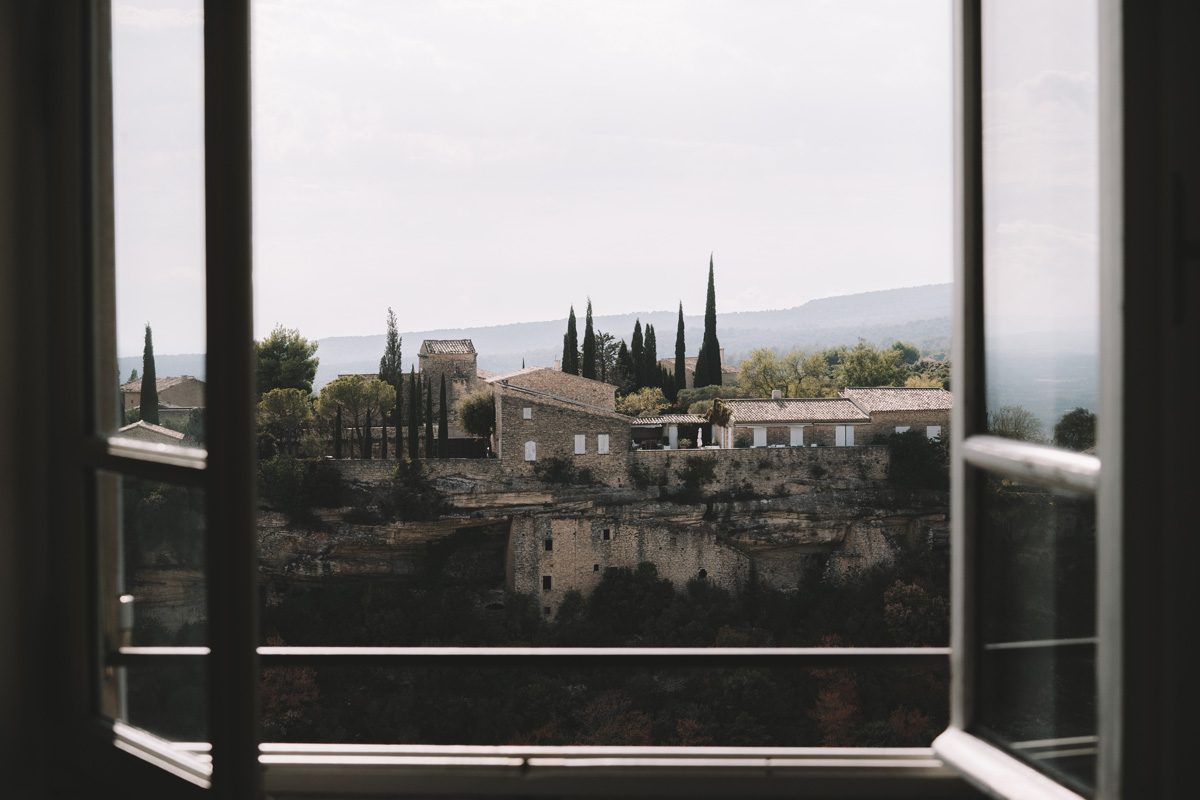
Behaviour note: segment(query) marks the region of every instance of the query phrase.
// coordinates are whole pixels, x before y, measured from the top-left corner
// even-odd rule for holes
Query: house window
[[[601,535],[602,540],[607,541],[611,539],[611,533],[609,528],[604,528],[602,531],[602,537]]]
[[[908,432],[911,426],[906,425],[902,426],[895,426],[895,433],[898,434]]]
[[[528,462],[533,462],[537,460],[536,451],[536,442],[532,441],[527,441],[524,446],[524,460]]]
[[[594,564],[593,567],[593,572],[599,572],[599,564]]]
[[[600,454],[609,454],[609,434],[598,434],[597,439],[597,452]]]
[[[835,429],[835,445],[840,447],[845,446],[854,446],[855,442],[854,433],[854,426],[846,425],[838,425]]]
[[[934,425],[926,427],[926,435],[928,440],[936,439],[941,437],[941,433],[942,431],[941,426]]]
[[[767,431],[766,427],[752,427],[753,435],[753,447],[767,447]]]
[[[544,541],[544,551],[553,551],[553,538],[546,538]]]
[[[542,578],[542,590],[545,592],[551,591],[552,587],[552,576],[548,575],[544,575]]]
[[[522,407],[522,418],[526,420],[532,420],[532,407]]]
[[[552,612],[552,610],[551,606],[545,606],[544,605],[543,610],[545,616],[550,616]]]
[[[586,434],[576,434],[574,437],[574,453],[577,454],[586,454]]]

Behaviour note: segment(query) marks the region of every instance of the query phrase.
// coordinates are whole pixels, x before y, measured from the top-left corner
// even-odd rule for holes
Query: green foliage
[[[1077,451],[1084,451],[1094,447],[1096,440],[1096,414],[1080,406],[1064,414],[1055,426],[1054,431],[1054,441],[1055,445]]]
[[[996,436],[1043,444],[1045,438],[1041,422],[1032,412],[1018,405],[1002,406],[994,412],[989,412],[987,416],[987,424],[988,432]]]
[[[625,348],[624,342],[607,332],[596,331],[596,356],[597,378],[602,381],[611,383],[620,387],[620,383],[616,373],[620,351]]]
[[[424,416],[425,434],[425,458],[431,458],[436,457],[433,416],[434,410],[432,395],[432,381],[428,379],[425,383],[425,412]]]
[[[285,389],[273,389],[263,394],[259,401],[256,411],[256,419],[259,429],[270,434],[280,451],[292,455],[297,455],[304,440],[311,431],[314,420],[311,404],[308,396],[302,390],[287,388]]]
[[[781,354],[769,348],[760,348],[752,351],[739,367],[738,385],[742,396],[769,398],[775,389],[781,390],[785,397],[836,397],[841,387],[837,384],[833,370],[823,354],[792,350]]]
[[[675,359],[672,379],[674,384],[676,400],[677,402],[679,393],[686,389],[686,348],[684,316],[681,301],[678,310],[677,330],[675,348]]]
[[[842,386],[874,387],[879,386],[902,386],[908,374],[901,352],[895,349],[878,349],[861,339],[854,347],[842,351],[837,367],[834,372],[836,383]]]
[[[699,352],[694,379],[694,386],[721,385],[723,377],[721,366],[720,347],[716,330],[716,306],[713,258],[710,253],[710,259],[703,338]]]
[[[554,456],[541,459],[534,463],[533,470],[537,479],[545,483],[560,485],[589,485],[594,483],[594,477],[590,469],[584,468],[577,468],[571,458]]]
[[[921,351],[914,345],[910,343],[901,341],[897,341],[892,345],[892,349],[900,353],[902,363],[911,366],[917,364],[921,357]]]
[[[568,319],[567,328],[564,338],[563,351],[561,361],[561,372],[579,375],[580,358],[576,317],[572,306],[571,306]]]
[[[672,494],[671,499],[676,502],[685,503],[696,503],[701,501],[703,494],[704,487],[712,483],[716,478],[716,463],[714,458],[706,456],[689,456],[676,471],[676,476],[682,486]]]
[[[618,398],[616,408],[619,413],[635,417],[656,416],[670,406],[661,389],[647,387]]]
[[[593,321],[592,304],[589,297],[587,304],[585,320],[585,329],[582,346],[580,375],[586,378],[594,379],[598,378],[597,359],[597,344]]]
[[[615,366],[609,382],[617,386],[618,394],[623,395],[634,391],[636,387],[636,366],[631,352],[623,340],[619,343]]]
[[[386,520],[415,521],[428,521],[437,519],[449,510],[449,505],[444,496],[425,475],[419,462],[402,462],[398,462],[395,479],[376,495],[376,501],[382,517]]]
[[[410,369],[409,396],[408,435],[408,453],[410,462],[416,462],[419,457],[419,433],[421,422],[420,405],[420,387],[419,380],[414,367]]]
[[[447,388],[445,375],[443,372],[440,382],[439,405],[438,438],[438,457],[443,458],[448,457],[448,447],[449,433]]]
[[[631,338],[629,353],[632,362],[633,392],[646,386],[645,380],[644,337],[640,319],[635,320],[635,326]]]
[[[287,455],[277,455],[268,459],[260,459],[258,465],[260,497],[269,502],[272,507],[290,515],[296,515],[309,509],[309,502],[304,493],[304,469],[302,461]]]
[[[458,407],[458,415],[465,430],[473,436],[482,437],[488,437],[494,432],[496,423],[495,402],[493,394],[486,390],[480,390],[467,395],[460,400]]]
[[[735,432],[734,439],[734,448],[749,448],[753,446],[753,434],[744,429],[739,429]]]
[[[126,382],[129,383],[138,380],[139,374],[137,369],[133,368]]]
[[[730,398],[745,397],[739,385],[711,385],[703,387],[682,390],[678,393],[676,403],[679,408],[692,408],[697,403],[704,401],[706,409],[711,406],[711,401],[716,398]]]
[[[888,478],[892,485],[902,489],[949,491],[949,457],[948,444],[940,438],[930,440],[921,430],[910,430],[892,434],[883,438],[889,449],[890,460]]]
[[[372,418],[383,418],[387,410],[395,405],[395,388],[376,378],[365,378],[360,375],[351,375],[338,378],[323,387],[317,402],[317,412],[327,422],[333,420],[340,410],[343,415],[343,422],[359,429],[359,436],[365,448],[369,435],[368,425]]]
[[[155,363],[151,327],[146,322],[144,334],[143,369],[139,405],[140,419],[152,424],[159,424],[159,403],[157,391]]]
[[[311,342],[300,335],[298,330],[277,325],[267,337],[255,344],[257,390],[260,395],[277,388],[292,388],[301,390],[306,395],[311,394],[318,364],[315,354],[319,343]]]

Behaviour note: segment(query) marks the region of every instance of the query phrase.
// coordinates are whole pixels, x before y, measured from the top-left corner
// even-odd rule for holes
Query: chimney
[[[771,395],[771,399],[776,400],[782,399],[783,395],[782,390],[778,389],[773,389]]]

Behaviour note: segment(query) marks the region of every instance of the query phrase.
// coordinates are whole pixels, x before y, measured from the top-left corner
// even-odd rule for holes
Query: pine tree
[[[580,374],[586,378],[597,379],[597,357],[596,340],[593,323],[592,303],[589,297],[588,301],[585,320],[585,330],[582,347],[582,361]]]
[[[571,306],[568,319],[567,331],[564,337],[563,353],[561,363],[561,372],[573,374],[579,374],[579,349],[577,333],[577,320],[572,306]]]
[[[139,374],[137,369],[133,368],[127,381],[127,383],[131,383],[138,380]]]
[[[333,439],[334,459],[342,459],[342,440],[343,430],[342,409],[339,404],[336,411],[334,425],[335,425]]]
[[[433,429],[433,411],[432,388],[432,380],[425,381],[426,393],[425,424],[425,458],[431,458],[436,457],[434,436]]]
[[[633,389],[636,390],[645,387],[644,362],[643,358],[644,342],[640,320],[636,320],[629,351],[632,362],[633,370],[632,376],[633,380]]]
[[[387,429],[389,422],[396,428],[397,441],[400,439],[401,417],[401,399],[403,387],[402,358],[402,339],[398,334],[396,318],[393,309],[388,307],[387,329],[384,355],[380,359],[379,378],[395,389],[397,399],[395,409],[387,410],[381,409],[383,432],[381,444],[381,457],[387,459]]]
[[[677,328],[677,335],[675,347],[675,358],[673,382],[676,396],[680,390],[686,388],[686,358],[685,327],[682,306],[680,301]]]
[[[644,375],[644,385],[648,387],[661,387],[661,382],[657,354],[656,333],[653,325],[647,324],[646,329],[643,348],[643,360],[642,371]]]
[[[151,326],[146,322],[144,337],[143,365],[140,398],[140,418],[147,423],[159,425],[159,404],[157,392],[156,375]]]
[[[417,462],[419,458],[420,401],[420,391],[417,377],[414,366],[410,371],[409,394],[408,436],[409,454],[410,461]]]
[[[722,376],[720,354],[720,347],[716,331],[716,308],[713,258],[710,253],[710,259],[703,340],[701,345],[694,384],[697,388],[709,385],[722,385]]]
[[[443,458],[448,457],[448,442],[449,438],[447,388],[445,376],[443,373],[441,379],[439,405],[438,440],[438,457]]]

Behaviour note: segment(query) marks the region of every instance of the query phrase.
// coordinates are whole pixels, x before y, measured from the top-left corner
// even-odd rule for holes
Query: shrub
[[[929,440],[922,431],[911,430],[886,437],[890,458],[888,477],[890,483],[899,488],[914,490],[922,489],[944,491],[949,491],[949,464],[947,444],[941,438]]]
[[[686,438],[682,438],[678,440],[678,449],[694,449],[694,444],[693,440]]]
[[[395,477],[391,484],[375,497],[382,517],[391,520],[414,521],[427,521],[437,519],[450,507],[443,495],[424,474],[421,464],[403,461],[398,464]]]
[[[556,456],[538,460],[534,465],[534,474],[542,482],[561,485],[586,485],[594,482],[594,477],[590,469],[577,469],[570,458]]]
[[[348,500],[348,491],[339,469],[331,461],[319,460],[307,463],[303,481],[303,491],[312,505],[317,507],[334,508],[345,505]]]
[[[660,471],[657,475],[653,473],[651,469],[645,465],[640,463],[634,462],[629,466],[629,475],[631,483],[638,489],[645,489],[652,485],[662,486],[666,484],[666,475],[665,471]]]
[[[259,494],[277,509],[290,514],[306,511],[309,507],[308,500],[304,490],[305,472],[304,465],[296,459],[285,455],[278,455],[259,462]]]
[[[458,406],[459,417],[464,429],[472,435],[487,438],[495,429],[496,418],[495,411],[495,401],[491,391],[481,390],[463,397]]]
[[[616,411],[629,416],[655,416],[659,414],[670,405],[661,389],[654,387],[647,387],[617,399]]]
[[[753,437],[751,433],[744,430],[736,432],[734,439],[734,444],[735,448],[750,448],[753,444]]]
[[[715,469],[716,465],[714,459],[703,456],[688,456],[682,467],[676,470],[676,475],[682,486],[671,496],[676,502],[691,503],[699,502],[702,497],[703,487],[715,480]]]

